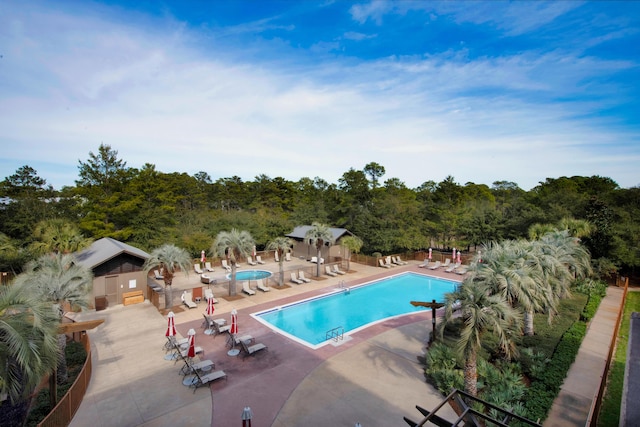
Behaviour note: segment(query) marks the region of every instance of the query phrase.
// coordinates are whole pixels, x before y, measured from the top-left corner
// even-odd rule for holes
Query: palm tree
[[[286,237],[276,237],[273,241],[269,242],[266,248],[269,251],[273,250],[277,252],[278,256],[279,268],[279,286],[283,286],[284,282],[284,271],[283,264],[285,256],[283,256],[291,247],[293,243],[291,239]]]
[[[231,269],[231,278],[229,288],[229,296],[236,296],[236,278],[237,260],[243,257],[247,257],[251,252],[255,243],[253,238],[249,232],[245,231],[240,231],[232,228],[230,232],[223,231],[218,234],[212,246],[212,251],[221,257],[225,257],[230,265]]]
[[[23,286],[28,286],[34,294],[50,304],[59,323],[61,322],[66,312],[66,307],[85,309],[89,306],[89,296],[93,283],[93,274],[88,268],[76,263],[74,255],[57,253],[45,255],[26,264],[24,273],[16,277],[15,284]],[[66,337],[65,333],[59,333],[58,338],[58,346],[60,354],[60,359],[57,370],[57,384],[66,383],[68,379],[65,355]]]
[[[363,240],[356,236],[345,236],[341,241],[342,245],[344,245],[346,249],[347,271],[351,270],[350,269],[350,263],[351,253],[358,253],[363,245]]]
[[[594,227],[592,223],[586,220],[583,220],[565,217],[559,221],[559,226],[561,230],[568,230],[569,234],[574,237],[580,238],[587,237],[591,235],[594,229]]]
[[[321,250],[325,243],[333,244],[335,240],[329,226],[322,224],[318,222],[314,222],[309,230],[306,232],[305,237],[309,244],[315,246],[317,250],[317,271],[316,276],[320,278],[320,273],[321,261],[322,255]]]
[[[31,394],[44,377],[55,372],[58,363],[59,353],[56,337],[59,323],[49,303],[41,299],[26,285],[12,284],[0,287],[0,418],[3,426],[22,426],[27,417]]]
[[[459,306],[463,327],[456,348],[458,355],[464,359],[464,376],[465,392],[477,397],[477,357],[482,344],[482,339],[485,334],[491,334],[497,337],[501,350],[507,358],[515,354],[515,346],[511,338],[513,333],[520,330],[521,318],[520,314],[509,305],[505,299],[498,295],[492,295],[489,288],[483,284],[477,284],[467,278],[454,292],[445,295],[445,311],[443,321],[439,326],[441,337],[446,326],[452,322],[460,320],[455,313]]]
[[[187,251],[172,244],[165,244],[153,250],[143,266],[143,270],[147,273],[154,269],[159,269],[162,271],[165,293],[165,307],[169,308],[173,306],[172,285],[172,281],[178,269],[188,274],[191,267],[191,257]]]
[[[36,226],[32,234],[35,241],[31,245],[31,249],[35,254],[56,253],[72,253],[83,249],[91,245],[92,240],[83,236],[76,225],[68,221],[57,218],[40,221]]]
[[[528,230],[528,237],[533,240],[537,240],[538,239],[545,234],[554,230],[555,228],[552,224],[545,224],[535,223],[530,226]]]

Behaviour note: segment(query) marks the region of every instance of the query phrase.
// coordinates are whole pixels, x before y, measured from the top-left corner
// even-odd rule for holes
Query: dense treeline
[[[310,224],[315,221],[349,229],[364,241],[362,253],[390,253],[424,249],[429,247],[447,249],[454,247],[471,249],[480,243],[525,237],[532,224],[555,224],[564,218],[586,219],[594,226],[594,231],[584,241],[598,265],[609,266],[614,265],[623,271],[635,268],[639,261],[640,211],[640,188],[621,189],[612,179],[598,176],[548,178],[530,191],[524,191],[514,182],[498,181],[489,186],[470,182],[460,185],[451,175],[440,182],[427,180],[417,188],[411,189],[397,178],[384,179],[385,167],[373,162],[358,170],[352,168],[344,173],[337,183],[329,183],[319,177],[291,181],[259,175],[249,183],[236,176],[213,181],[208,173],[203,171],[191,176],[185,173],[162,173],[149,163],[139,169],[129,167],[109,145],[101,145],[96,153],[90,152],[87,161],[79,161],[77,185],[55,190],[29,166],[24,166],[1,182],[0,233],[0,268],[18,270],[31,255],[27,249],[38,239],[33,232],[41,221],[56,218],[74,223],[85,237],[94,239],[109,236],[132,244],[148,251],[164,243],[173,243],[186,249],[195,257],[205,248],[209,248],[217,233],[233,228],[250,231],[261,250],[273,238],[290,232],[295,225]]]

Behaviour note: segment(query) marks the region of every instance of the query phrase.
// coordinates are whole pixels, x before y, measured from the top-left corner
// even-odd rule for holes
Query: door
[[[105,277],[105,295],[110,306],[120,303],[118,300],[118,275],[114,276],[109,276]]]

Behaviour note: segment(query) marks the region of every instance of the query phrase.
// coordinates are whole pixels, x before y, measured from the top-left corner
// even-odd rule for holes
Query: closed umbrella
[[[214,305],[214,298],[210,296],[207,300],[207,304],[206,313],[208,316],[212,316],[213,315],[215,310]]]
[[[253,415],[250,407],[246,407],[243,409],[242,416],[242,426],[245,427],[251,427],[251,420]]]
[[[205,252],[203,249],[201,252],[201,258],[200,260],[203,266],[206,261],[206,257]]]
[[[233,309],[231,313],[231,326],[229,331],[231,340],[232,346],[231,350],[227,351],[229,356],[237,356],[241,350],[235,348],[236,336],[238,332],[237,310]]]
[[[460,264],[461,264],[461,254],[459,250],[457,252],[457,263]]]
[[[452,261],[455,262],[456,256],[456,250],[454,247],[453,250]]]
[[[171,310],[168,314],[168,327],[165,336],[170,337],[174,336],[178,333],[176,332],[174,314]]]
[[[256,251],[256,247],[254,244],[252,252],[252,256],[255,262],[256,255],[257,255]]]
[[[479,249],[478,254],[478,262],[481,263],[482,263],[481,251]]]
[[[195,357],[195,337],[196,333],[194,329],[193,328],[188,330],[188,348],[187,357],[191,358]]]
[[[430,262],[432,258],[432,248],[429,248],[428,253],[428,258]]]

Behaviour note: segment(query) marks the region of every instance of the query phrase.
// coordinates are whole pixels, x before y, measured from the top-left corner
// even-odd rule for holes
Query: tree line
[[[319,177],[305,177],[295,181],[258,174],[252,182],[236,176],[214,180],[205,170],[195,174],[159,172],[150,162],[139,168],[129,167],[109,145],[103,144],[84,161],[78,160],[78,178],[73,186],[55,189],[31,167],[26,165],[0,182],[0,269],[19,271],[26,261],[37,256],[37,245],[52,238],[46,234],[52,227],[62,231],[67,226],[67,245],[82,245],[82,240],[112,237],[149,251],[163,244],[175,244],[196,257],[220,232],[232,229],[245,230],[252,235],[259,250],[264,250],[269,242],[290,232],[295,226],[317,222],[347,229],[363,240],[362,253],[397,253],[430,248],[448,250],[453,247],[471,250],[483,243],[528,237],[529,230],[537,224],[555,224],[566,218],[589,221],[593,230],[582,240],[595,261],[594,266],[609,271],[631,271],[638,265],[640,226],[640,187],[622,188],[612,179],[600,176],[547,178],[529,191],[522,190],[515,182],[495,181],[491,186],[469,182],[460,185],[452,175],[439,182],[427,179],[418,188],[408,188],[399,178],[384,179],[385,167],[372,161],[359,170],[351,168],[334,184]]]

